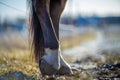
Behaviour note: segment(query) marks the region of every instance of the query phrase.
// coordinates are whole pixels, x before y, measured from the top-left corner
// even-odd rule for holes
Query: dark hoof
[[[55,69],[43,59],[42,58],[39,62],[39,66],[41,73],[43,76],[47,75],[51,76],[55,74],[57,71],[56,69]]]
[[[57,75],[65,75],[69,76],[73,74],[72,69],[71,69],[68,67],[61,66],[57,73]]]
[[[52,77],[47,79],[45,80],[56,80],[56,79]]]

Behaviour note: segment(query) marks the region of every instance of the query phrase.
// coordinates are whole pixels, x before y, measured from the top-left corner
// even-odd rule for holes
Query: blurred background
[[[63,13],[61,17],[60,26],[60,41],[61,45],[62,53],[67,61],[70,62],[78,61],[82,63],[90,62],[94,62],[98,64],[101,63],[119,63],[120,61],[120,0],[68,0],[67,4]],[[1,0],[0,3],[0,64],[4,63],[6,64],[10,64],[11,62],[12,67],[17,63],[24,64],[24,61],[26,61],[25,65],[28,65],[33,64],[30,59],[30,55],[29,40],[28,32],[26,24],[27,15],[26,10],[27,12],[26,4],[26,0]],[[9,68],[5,68],[5,70],[1,71],[1,73],[6,71]],[[11,68],[13,70],[17,70],[12,68]]]

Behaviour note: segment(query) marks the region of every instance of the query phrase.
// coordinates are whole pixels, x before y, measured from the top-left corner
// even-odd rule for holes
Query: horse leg
[[[52,20],[56,35],[57,35],[58,41],[59,39],[59,23],[60,17],[63,11],[66,4],[66,0],[51,0],[50,3],[50,15]],[[61,55],[59,56],[60,58],[60,67],[61,65],[59,72],[58,70],[58,74],[66,74],[67,75],[72,74],[71,68],[69,64],[64,60],[61,54],[60,48],[56,50],[59,52],[55,53]]]
[[[57,37],[54,29],[53,26],[50,16],[49,9],[50,4],[50,0],[33,0],[33,3],[35,10],[36,13],[40,22],[43,34],[44,39],[44,43],[46,50],[45,49],[46,54],[48,52],[50,52],[50,54],[47,54],[42,57],[42,59],[43,61],[40,60],[41,64],[40,62],[40,66],[42,66],[42,69],[41,70],[45,69],[43,70],[45,71],[40,71],[44,74],[51,75],[55,73],[55,71],[57,71],[60,67],[60,63],[59,65],[60,61],[59,54],[55,54],[59,51],[55,49],[58,49],[59,48],[59,44],[58,39]],[[52,48],[52,52],[51,50]],[[53,68],[50,68],[51,67]]]
[[[34,1],[33,5],[34,3],[35,10],[36,12],[41,25],[42,30],[44,39],[44,44],[46,48],[54,48],[52,49],[56,48],[55,49],[59,47],[57,38],[55,34],[55,31],[54,31],[52,22],[50,18],[49,8],[50,0],[32,0]]]

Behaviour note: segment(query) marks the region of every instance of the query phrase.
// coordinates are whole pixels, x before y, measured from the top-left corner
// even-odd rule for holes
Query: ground
[[[104,50],[103,54],[106,59],[106,62],[101,62],[103,61],[99,59],[95,59],[95,58],[91,56],[87,56],[87,57],[82,59],[82,60],[71,61],[71,56],[68,56],[64,55],[65,58],[69,64],[73,67],[78,69],[80,71],[74,73],[72,76],[59,76],[59,75],[51,77],[45,76],[47,77],[42,78],[41,74],[38,67],[37,63],[35,63],[34,58],[32,58],[30,49],[27,45],[29,44],[25,44],[28,42],[24,41],[27,39],[21,40],[21,38],[17,37],[17,40],[14,40],[14,38],[9,38],[8,40],[0,39],[0,80],[94,80],[112,80],[115,78],[119,80],[120,76],[120,57],[118,53],[112,52],[115,54],[109,55],[108,56]],[[60,38],[62,46],[61,44],[61,46],[62,50],[67,48],[69,47],[73,47],[82,42],[93,39],[95,36],[95,34],[93,33],[88,33],[90,32],[83,34],[79,36],[79,35],[74,36],[70,36],[64,37],[66,36]]]
[[[49,76],[47,76],[43,78],[42,78],[38,68],[37,63],[36,65],[33,61],[26,59],[25,60],[25,56],[28,56],[26,52],[26,55],[24,55],[24,58],[19,58],[21,56],[18,57],[14,55],[14,57],[12,56],[10,57],[9,55],[9,58],[5,58],[5,56],[3,60],[0,60],[0,80],[38,80],[36,79],[41,80],[46,80],[46,79],[50,80],[54,80],[55,76],[53,79],[48,77]],[[105,79],[109,80],[115,78],[119,78],[120,76],[120,65],[119,63],[115,63],[111,62],[111,65],[109,62],[109,64],[104,63],[100,63],[100,61],[94,61],[94,59],[90,58],[91,62],[85,62],[85,60],[82,61],[83,63],[84,61],[84,67],[79,66],[82,64],[81,61],[76,61],[77,62],[70,63],[72,67],[76,68],[81,71],[77,72],[73,72],[75,73],[71,76],[61,76],[56,78],[59,78],[61,80],[80,80],[78,79],[83,80],[94,80],[92,79],[99,80],[105,80]],[[116,55],[112,55],[113,58],[117,56]],[[118,59],[116,58],[115,60],[111,60],[112,61],[114,61]],[[88,66],[88,68],[85,68],[85,66]],[[22,54],[20,55],[23,57]],[[109,61],[110,61],[110,59],[108,59]],[[119,56],[118,58],[120,58]]]

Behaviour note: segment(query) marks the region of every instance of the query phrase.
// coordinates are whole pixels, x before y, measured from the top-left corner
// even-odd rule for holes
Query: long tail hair
[[[27,0],[27,2],[28,6],[27,6],[29,9],[28,8],[29,12],[29,21],[28,19],[29,23],[28,22],[29,26],[30,38],[31,42],[30,40],[31,44],[31,47],[33,52],[33,56],[34,56],[36,61],[37,61],[45,54],[44,47],[44,42],[43,33],[41,27],[40,22],[37,15],[35,11],[35,9],[33,5],[33,1],[32,3],[33,0]]]

